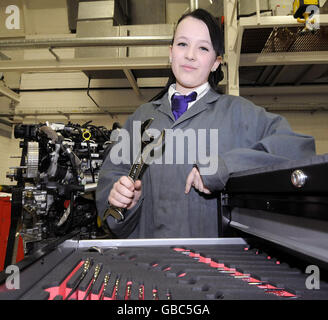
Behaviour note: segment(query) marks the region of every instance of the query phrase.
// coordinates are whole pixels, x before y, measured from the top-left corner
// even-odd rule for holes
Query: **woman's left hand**
[[[193,187],[200,192],[207,194],[211,194],[211,191],[205,187],[202,179],[197,167],[193,167],[193,168],[189,174],[186,181],[185,192],[187,194],[188,194],[191,188],[192,187]]]

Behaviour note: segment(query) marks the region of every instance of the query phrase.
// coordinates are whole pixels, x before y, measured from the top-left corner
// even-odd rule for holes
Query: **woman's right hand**
[[[137,180],[134,182],[130,177],[126,176],[121,176],[118,181],[114,183],[113,187],[110,192],[108,199],[109,203],[114,206],[121,208],[132,209],[137,203],[141,195],[142,189],[142,185],[141,180]]]

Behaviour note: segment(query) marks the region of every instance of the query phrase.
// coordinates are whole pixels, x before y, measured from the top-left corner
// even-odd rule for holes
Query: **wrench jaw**
[[[123,212],[126,210],[124,208],[120,208],[112,206],[110,206],[105,212],[103,220],[105,221],[107,218],[107,217],[111,215],[112,216],[118,221],[120,221],[124,220],[124,216]]]

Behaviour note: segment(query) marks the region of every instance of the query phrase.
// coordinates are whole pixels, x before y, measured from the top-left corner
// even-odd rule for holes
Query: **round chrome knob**
[[[292,172],[291,179],[292,184],[296,187],[299,188],[303,187],[306,181],[307,177],[307,175],[301,170],[296,170]]]

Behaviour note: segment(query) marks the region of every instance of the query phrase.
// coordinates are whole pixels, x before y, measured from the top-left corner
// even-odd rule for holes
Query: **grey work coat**
[[[218,94],[211,89],[205,96],[200,99],[175,122],[166,93],[160,100],[144,104],[128,119],[124,127],[125,133],[129,132],[130,140],[122,136],[111,150],[101,169],[96,196],[98,213],[101,219],[105,210],[108,206],[108,197],[113,184],[123,175],[127,175],[131,165],[133,156],[132,150],[138,121],[144,121],[150,118],[155,119],[150,127],[159,130],[172,129],[166,137],[170,145],[165,145],[166,159],[163,155],[161,163],[151,163],[142,176],[142,196],[135,207],[127,211],[125,220],[119,222],[110,216],[107,220],[108,225],[115,236],[119,238],[168,238],[191,237],[218,237],[218,192],[223,189],[231,173],[249,169],[272,165],[289,160],[303,159],[315,155],[315,146],[313,137],[294,133],[285,119],[279,115],[273,114],[240,97]],[[205,186],[212,191],[212,195],[206,195],[193,189],[185,195],[186,179],[195,162],[197,164]],[[115,146],[121,146],[121,154]],[[125,157],[125,163],[117,163]],[[130,154],[126,151],[130,149]]]

